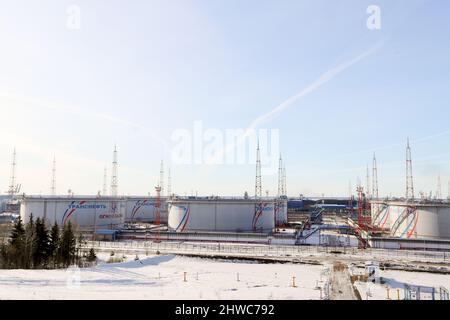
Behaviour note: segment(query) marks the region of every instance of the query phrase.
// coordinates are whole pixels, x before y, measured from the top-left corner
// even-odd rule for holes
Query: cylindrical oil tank
[[[169,214],[168,223],[169,229],[179,232],[190,231],[201,231],[244,232],[260,232],[267,233],[272,231],[275,225],[274,208],[275,201],[272,199],[268,200],[238,199],[227,199],[223,198],[203,199],[196,198],[194,199],[173,199],[168,201],[169,205]]]
[[[287,224],[288,220],[287,213],[287,199],[277,199],[274,205],[275,219],[275,225],[278,226],[282,226],[286,224]]]
[[[34,219],[40,218],[45,220],[46,224],[50,226],[56,223],[61,226],[69,222],[76,227],[82,229],[115,229],[123,227],[125,215],[125,200],[122,198],[110,197],[112,198],[98,197],[37,197],[25,197],[21,199],[20,216],[26,224],[29,220],[32,213]]]
[[[450,204],[440,203],[421,203],[391,202],[387,202],[388,208],[387,210],[388,220],[386,224],[389,228],[392,236],[407,239],[450,239]]]
[[[383,229],[388,229],[390,228],[392,216],[396,214],[394,208],[391,208],[388,203],[381,201],[372,201],[371,204],[371,212],[372,224]]]
[[[135,222],[154,223],[156,220],[156,210],[155,206],[156,202],[156,197],[126,197],[126,207],[125,222]],[[163,197],[160,200],[160,223],[167,224],[168,218],[168,213],[167,198]]]

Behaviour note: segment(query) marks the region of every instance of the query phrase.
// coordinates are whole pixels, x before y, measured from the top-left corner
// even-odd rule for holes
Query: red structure
[[[363,230],[368,231],[369,227],[372,224],[370,210],[371,210],[369,200],[368,202],[362,186],[357,187],[358,197],[358,217],[357,222],[358,224]]]

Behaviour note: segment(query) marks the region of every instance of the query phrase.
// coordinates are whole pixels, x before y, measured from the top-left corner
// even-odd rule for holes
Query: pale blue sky
[[[142,194],[152,191],[157,179],[160,159],[170,162],[171,133],[178,128],[192,129],[194,121],[200,120],[206,128],[224,129],[246,128],[258,117],[268,112],[313,83],[323,74],[374,48],[373,52],[344,70],[312,92],[297,100],[261,127],[280,129],[280,145],[286,165],[288,194],[293,195],[347,195],[349,180],[355,185],[358,176],[365,180],[365,168],[376,150],[379,164],[380,194],[404,195],[405,147],[407,135],[412,141],[416,190],[436,191],[437,175],[441,172],[443,194],[447,195],[447,182],[450,177],[450,3],[444,0],[432,1],[419,0],[392,1],[210,0],[60,1],[1,0],[0,21],[0,114],[1,120],[0,184],[3,192],[7,190],[12,147],[18,148],[18,178],[27,193],[49,193],[52,154],[57,156],[57,189],[61,194],[71,188],[78,194],[93,194],[102,188],[104,164],[110,165],[112,148],[116,141],[120,154],[119,193]],[[214,166],[196,165],[172,165],[173,190],[180,194],[197,191],[201,194],[241,195],[246,190],[254,194],[255,164]],[[73,3],[81,8],[81,29],[76,31],[66,28],[66,9]],[[368,30],[366,9],[371,3],[381,7],[381,31]],[[263,176],[263,189],[276,194],[277,176]],[[158,139],[168,142],[168,149],[164,150]]]

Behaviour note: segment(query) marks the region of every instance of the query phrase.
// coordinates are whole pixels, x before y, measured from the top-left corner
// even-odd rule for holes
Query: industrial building
[[[169,229],[179,232],[189,231],[242,232],[256,232],[269,233],[275,228],[275,199],[218,198],[220,197],[206,198],[199,198],[175,198],[168,201],[169,210],[168,225]]]
[[[123,227],[125,217],[126,203],[124,198],[110,197],[62,197],[54,196],[50,197],[28,196],[21,197],[20,216],[23,221],[27,224],[32,214],[34,219],[39,218],[44,219],[46,223],[50,226],[56,223],[61,226],[69,222],[78,228],[85,230],[108,229],[117,229]]]

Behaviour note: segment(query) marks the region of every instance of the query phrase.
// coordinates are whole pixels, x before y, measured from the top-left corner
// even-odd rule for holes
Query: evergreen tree
[[[60,232],[58,224],[57,224],[55,220],[55,223],[51,229],[50,233],[48,251],[47,255],[52,262],[53,263],[53,267],[57,267],[61,261],[60,254]]]
[[[34,242],[35,248],[33,256],[33,264],[35,268],[47,265],[48,260],[49,244],[49,236],[47,228],[46,228],[44,220],[38,218],[35,223],[35,240]]]
[[[25,229],[25,240],[24,261],[24,265],[20,267],[22,268],[29,269],[33,267],[33,260],[35,253],[36,246],[35,237],[35,224],[33,218],[33,214],[31,214],[30,217],[29,222],[26,224]]]
[[[25,258],[26,260],[25,251],[25,230],[24,226],[20,217],[15,223],[12,231],[9,243],[9,247],[7,247],[3,253],[7,256],[5,256],[5,263],[8,267],[19,268],[23,268],[25,265]]]
[[[73,231],[71,221],[64,225],[62,232],[61,243],[60,242],[62,264],[67,268],[75,262],[76,252],[76,239]]]
[[[9,263],[8,246],[4,243],[2,243],[0,246],[0,268],[7,268],[9,267]]]
[[[82,233],[80,232],[78,236],[77,241],[76,257],[77,265],[80,261],[82,252],[82,247],[84,239]]]

